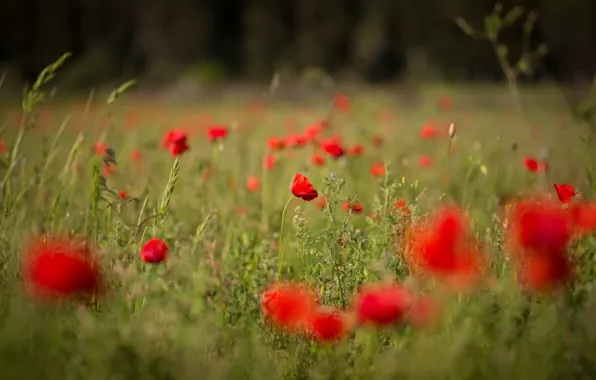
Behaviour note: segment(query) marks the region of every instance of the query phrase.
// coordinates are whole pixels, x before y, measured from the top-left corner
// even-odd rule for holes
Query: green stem
[[[278,259],[277,280],[279,281],[281,277],[282,264],[283,260],[283,253],[282,242],[284,226],[285,214],[288,206],[294,197],[292,195],[287,201],[282,211],[280,231],[278,239]]]

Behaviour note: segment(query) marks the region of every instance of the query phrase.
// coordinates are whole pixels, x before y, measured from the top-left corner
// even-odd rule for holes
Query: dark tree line
[[[30,78],[65,51],[72,51],[79,62],[86,62],[91,68],[81,75],[91,81],[134,75],[161,76],[184,68],[191,64],[208,61],[216,62],[232,76],[256,79],[269,78],[275,69],[288,64],[299,70],[308,67],[321,67],[333,73],[350,73],[373,81],[416,75],[429,68],[447,78],[494,80],[501,78],[499,67],[489,46],[466,36],[454,23],[455,17],[462,16],[474,26],[480,26],[485,15],[491,12],[495,0],[169,0],[0,0],[2,4],[0,15],[0,60],[19,68],[25,78]],[[517,4],[540,15],[532,39],[548,44],[550,51],[534,78],[549,76],[559,80],[570,80],[578,76],[589,78],[596,72],[596,0],[501,0],[505,10]],[[514,51],[521,49],[521,28],[519,24],[502,36]]]

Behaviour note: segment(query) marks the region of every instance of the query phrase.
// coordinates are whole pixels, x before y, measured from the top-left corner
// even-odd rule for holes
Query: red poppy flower
[[[337,341],[344,337],[347,331],[346,323],[342,313],[335,309],[323,308],[317,308],[308,321],[307,331],[315,340],[323,342],[332,342]]]
[[[424,155],[419,157],[419,166],[423,168],[429,167],[432,165],[433,161],[431,157],[426,155]]]
[[[360,324],[372,324],[378,326],[385,326],[402,321],[404,317],[410,310],[414,302],[414,298],[409,290],[402,286],[397,284],[373,284],[363,288],[356,297],[353,306]]]
[[[543,171],[547,169],[547,163],[545,162],[540,162],[536,159],[533,157],[526,157],[524,160],[524,165],[528,171],[535,173],[537,173]]]
[[[258,191],[259,190],[261,185],[261,180],[260,182],[259,178],[252,176],[247,179],[246,186],[249,191],[254,192]]]
[[[371,174],[375,177],[383,176],[385,173],[385,165],[381,162],[376,162],[378,163],[374,163],[371,168]]]
[[[318,193],[308,178],[301,174],[296,174],[293,180],[291,187],[291,191],[293,195],[306,201],[310,201],[318,197]]]
[[[271,150],[279,150],[284,148],[285,146],[285,142],[283,139],[275,138],[277,137],[272,137],[267,140],[268,145]]]
[[[294,148],[298,148],[304,146],[308,141],[308,139],[304,136],[296,134],[291,134],[286,138],[285,142],[288,147]]]
[[[412,269],[422,274],[428,274],[439,278],[459,287],[468,287],[475,283],[485,268],[486,264],[484,256],[477,244],[472,239],[467,225],[467,221],[461,211],[455,208],[448,207],[435,212],[425,224],[411,228],[408,239],[407,259]]]
[[[375,148],[379,148],[381,147],[383,143],[383,139],[381,136],[377,135],[375,135],[374,137],[373,135],[372,142],[373,146],[377,147]]]
[[[346,201],[345,203],[344,201],[343,207],[345,211],[350,211],[354,214],[359,214],[363,212],[363,207],[361,203],[354,202],[352,203]]]
[[[406,215],[410,215],[412,213],[407,205],[407,204],[405,199],[400,199],[394,203],[394,208],[400,212]]]
[[[344,111],[349,111],[351,107],[350,101],[348,97],[345,95],[338,95],[334,97],[333,102],[334,107],[339,110]]]
[[[311,163],[315,165],[316,166],[323,166],[325,163],[325,159],[320,154],[316,153],[314,153],[311,157]]]
[[[518,265],[518,279],[521,285],[529,291],[539,293],[546,293],[564,285],[574,276],[570,262],[565,252],[553,255],[533,255],[529,256]]]
[[[108,147],[108,145],[104,142],[97,142],[95,145],[94,149],[97,155],[101,157],[104,157],[106,154]]]
[[[568,212],[573,224],[574,232],[580,236],[590,234],[596,232],[596,203],[583,200],[579,200],[579,201],[569,204]]]
[[[573,186],[568,184],[554,184],[554,187],[556,191],[558,197],[560,201],[564,204],[570,203],[573,199],[576,194],[578,194],[575,190]]]
[[[317,300],[313,293],[308,290],[305,286],[286,283],[278,283],[271,286],[262,293],[260,302],[263,315],[274,324],[278,327],[288,331],[294,331],[305,328],[317,306]]]
[[[207,135],[208,139],[212,142],[225,139],[228,133],[228,128],[225,126],[213,126],[207,130]]]
[[[364,148],[361,144],[356,144],[349,149],[348,152],[349,155],[354,157],[361,156],[363,152]]]
[[[187,136],[185,132],[181,130],[176,130],[167,132],[162,141],[162,145],[169,150],[171,154],[175,157],[187,151],[190,148],[187,144]]]
[[[6,152],[7,150],[6,146],[2,140],[1,138],[0,140],[0,154],[2,154]]]
[[[143,262],[154,264],[160,263],[166,260],[169,249],[164,241],[158,238],[153,238],[145,243],[140,252],[140,256]]]
[[[140,161],[140,160],[142,156],[141,151],[138,149],[133,149],[130,154],[130,157],[132,161],[136,162]]]
[[[323,128],[320,122],[318,122],[313,124],[306,127],[304,131],[304,134],[307,139],[311,141],[317,139]]]
[[[270,170],[274,168],[276,164],[277,160],[275,156],[273,155],[266,155],[264,161],[264,165],[267,170]]]
[[[84,242],[66,238],[45,236],[34,238],[24,251],[23,272],[26,287],[35,296],[43,298],[67,298],[75,296],[83,296],[88,297],[97,293],[101,286],[101,276],[99,263],[95,258],[90,247]]]
[[[319,209],[324,209],[327,203],[327,198],[325,197],[320,197],[316,204]]]
[[[338,158],[344,155],[344,151],[340,143],[335,139],[327,139],[321,142],[321,148],[328,154],[334,158]]]
[[[127,198],[127,194],[126,191],[120,191],[119,193],[119,197],[122,199],[126,199]]]
[[[426,140],[436,138],[438,135],[438,131],[436,127],[433,124],[429,123],[429,124],[424,125],[421,131],[421,138]]]

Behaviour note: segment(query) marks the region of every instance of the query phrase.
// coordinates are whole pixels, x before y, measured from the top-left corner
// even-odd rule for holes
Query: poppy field
[[[386,90],[349,87],[313,92],[302,100],[287,100],[274,94],[239,94],[183,105],[154,101],[121,88],[108,95],[72,100],[52,99],[41,82],[18,103],[3,105],[0,147],[2,188],[0,230],[0,369],[4,379],[496,379],[592,379],[596,370],[596,299],[593,288],[595,274],[596,188],[590,130],[574,119],[552,89],[524,89],[523,115],[502,88],[431,87],[421,89],[415,103]]]

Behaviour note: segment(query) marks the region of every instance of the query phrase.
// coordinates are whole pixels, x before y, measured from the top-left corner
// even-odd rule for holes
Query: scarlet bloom
[[[385,326],[396,323],[401,322],[405,316],[410,310],[414,303],[414,298],[410,291],[401,285],[395,284],[373,284],[363,288],[356,297],[353,306],[358,318],[359,324],[370,324],[378,326]]]
[[[529,290],[542,292],[550,290],[563,285],[572,277],[571,263],[567,253],[567,247],[573,236],[574,231],[575,211],[566,210],[548,199],[530,199],[514,203],[509,216],[508,241],[510,245],[510,250],[514,255],[518,265],[518,281]]]
[[[103,167],[102,174],[107,177],[112,175],[116,173],[116,166],[110,163],[106,163]]]
[[[101,142],[101,141],[96,143],[94,149],[97,155],[101,157],[105,156],[108,148],[108,146],[105,142]]]
[[[360,144],[356,144],[349,149],[348,152],[349,155],[354,157],[361,156],[363,152],[364,149],[362,145]]]
[[[61,237],[53,237],[45,236],[36,238],[27,246],[24,253],[23,272],[26,287],[31,291],[33,296],[38,296],[42,298],[63,299],[76,296],[83,296],[88,297],[94,295],[101,288],[101,279],[100,266],[91,249],[85,242]]]
[[[286,138],[285,142],[288,147],[296,148],[304,146],[308,141],[308,139],[304,136],[296,134],[291,134]]]
[[[575,233],[580,236],[592,233],[596,230],[596,203],[583,200],[580,200],[569,204],[568,212],[574,226]]]
[[[333,102],[334,107],[339,110],[345,111],[349,111],[351,107],[350,101],[348,97],[345,95],[338,95],[334,97]]]
[[[311,157],[311,163],[315,165],[316,166],[322,166],[325,164],[325,160],[323,156],[317,153],[313,153],[313,154]]]
[[[141,151],[138,149],[133,149],[130,154],[130,157],[132,161],[136,162],[140,161],[140,160],[142,156]]]
[[[410,231],[408,242],[407,259],[412,269],[424,274],[431,275],[448,282],[458,287],[473,285],[485,269],[485,259],[476,242],[472,240],[470,231],[467,226],[467,221],[461,211],[455,208],[448,207],[438,211],[422,226],[413,227]]]
[[[276,164],[277,160],[275,156],[273,155],[266,155],[264,161],[264,165],[267,170],[270,170],[274,168]]]
[[[573,199],[576,194],[578,194],[575,190],[573,186],[568,184],[554,184],[554,187],[556,191],[558,197],[560,201],[564,204],[570,203]]]
[[[262,314],[276,326],[288,331],[295,331],[306,327],[317,306],[317,298],[305,286],[286,283],[278,283],[271,286],[262,293],[260,302]]]
[[[321,125],[321,122],[317,122],[306,127],[304,131],[304,135],[307,139],[311,141],[317,139],[319,135],[324,127],[324,126]]]
[[[226,126],[213,126],[207,130],[207,135],[208,139],[212,142],[225,139],[228,133],[228,130]]]
[[[344,201],[343,207],[345,211],[350,211],[354,214],[359,214],[363,212],[363,207],[361,203],[354,202],[352,203],[346,201],[345,203]]]
[[[171,154],[175,157],[187,151],[189,148],[187,144],[187,136],[185,132],[181,130],[176,130],[167,132],[162,141],[162,145],[169,150]]]
[[[375,135],[374,137],[373,135],[372,142],[373,146],[377,147],[375,148],[379,148],[381,147],[383,143],[383,139],[381,136],[377,135]]]
[[[344,337],[347,331],[347,326],[342,313],[335,309],[321,308],[316,309],[308,320],[307,332],[316,340],[322,342],[332,342],[337,341]]]
[[[344,151],[340,143],[335,139],[327,139],[321,142],[321,148],[328,154],[334,158],[338,158],[344,155]]]
[[[271,150],[279,150],[284,148],[285,146],[285,142],[283,139],[275,138],[277,137],[272,137],[267,140],[268,145]]]
[[[7,149],[6,146],[2,140],[1,138],[0,140],[0,154],[1,154],[5,153]]]
[[[126,199],[127,198],[127,194],[126,191],[120,191],[119,193],[119,197],[122,199]]]
[[[319,198],[319,199],[316,204],[319,209],[324,209],[327,204],[327,198],[323,196],[324,197]]]
[[[394,208],[400,212],[406,215],[410,215],[411,213],[410,209],[408,207],[405,199],[400,199],[394,203]]]
[[[436,138],[438,135],[438,131],[436,127],[432,124],[428,124],[424,125],[421,131],[421,138],[426,140]]]
[[[308,178],[301,174],[297,173],[294,178],[291,187],[291,191],[293,195],[306,201],[310,201],[318,197],[318,193]]]
[[[533,157],[526,157],[524,160],[524,165],[528,171],[535,173],[537,173],[547,169],[547,166],[546,162],[539,162],[538,160]]]
[[[165,242],[158,238],[152,238],[145,243],[140,252],[140,256],[143,262],[154,264],[160,263],[166,260],[169,249]]]
[[[249,191],[255,192],[259,190],[261,185],[261,181],[256,177],[252,176],[247,179],[246,186]]]
[[[428,167],[432,165],[433,161],[431,157],[426,155],[424,155],[419,157],[419,166],[423,168],[424,168]]]
[[[371,174],[375,177],[383,176],[385,173],[385,165],[381,162],[376,162],[378,163],[374,163],[371,168]]]

